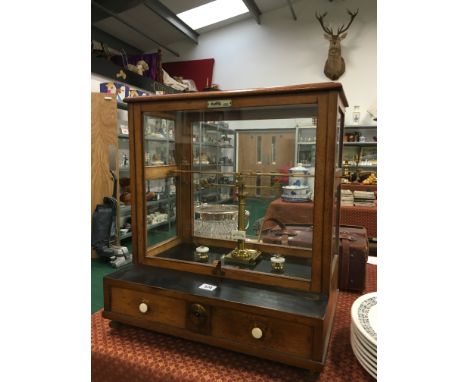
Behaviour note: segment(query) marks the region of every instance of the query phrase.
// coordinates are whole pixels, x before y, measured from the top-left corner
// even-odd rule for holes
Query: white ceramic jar
[[[290,175],[297,175],[295,176],[290,176],[289,179],[289,185],[292,186],[307,186],[308,184],[308,179],[305,175],[306,175],[310,174],[307,168],[303,167],[301,163],[298,163],[296,167],[291,167],[288,171]],[[304,175],[304,176],[300,176],[300,175]]]

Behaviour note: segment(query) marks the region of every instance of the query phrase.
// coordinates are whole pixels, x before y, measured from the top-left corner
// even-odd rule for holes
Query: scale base
[[[245,265],[254,266],[260,261],[261,257],[260,258],[261,252],[254,249],[245,249],[241,250],[236,248],[228,254],[224,256],[224,260],[226,264]]]

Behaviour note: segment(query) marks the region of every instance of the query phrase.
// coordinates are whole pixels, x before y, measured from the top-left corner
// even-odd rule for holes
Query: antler
[[[323,22],[323,18],[327,15],[327,12],[321,15],[318,15],[316,11],[315,16],[317,18],[321,25],[324,31],[328,34],[333,35],[333,30],[330,26],[330,28],[324,26]]]
[[[339,35],[342,33],[343,33],[348,30],[354,19],[357,15],[359,11],[359,7],[356,11],[357,12],[352,13],[351,11],[347,10],[348,14],[352,17],[351,18],[345,29],[344,27],[344,23],[338,30],[337,35]]]

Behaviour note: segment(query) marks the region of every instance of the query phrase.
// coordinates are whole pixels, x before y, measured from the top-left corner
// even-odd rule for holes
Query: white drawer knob
[[[263,334],[262,330],[260,328],[256,327],[252,329],[251,333],[253,338],[258,339],[262,338]]]
[[[144,314],[147,313],[148,309],[148,305],[147,304],[142,302],[142,303],[139,304],[139,311]]]

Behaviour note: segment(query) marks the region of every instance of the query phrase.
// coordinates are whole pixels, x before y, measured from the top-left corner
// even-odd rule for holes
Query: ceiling
[[[197,44],[199,35],[211,30],[222,27],[233,22],[249,18],[255,19],[261,28],[261,15],[272,10],[289,6],[293,9],[294,0],[243,0],[251,12],[231,19],[194,31],[175,15],[214,0],[91,0],[92,38],[110,45],[118,49],[124,48],[127,53],[154,52],[161,48],[166,57],[177,57],[180,53],[170,48],[171,44],[181,41],[190,41]]]

